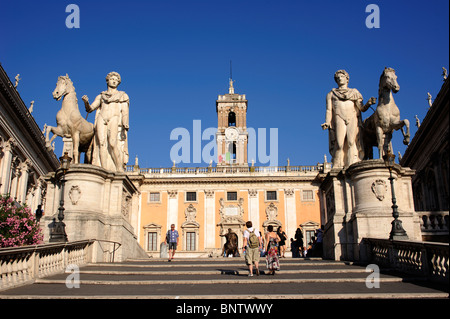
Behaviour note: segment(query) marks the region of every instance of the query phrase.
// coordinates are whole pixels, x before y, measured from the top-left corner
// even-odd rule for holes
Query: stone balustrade
[[[132,165],[128,165],[126,171],[132,173],[138,173],[143,174],[149,177],[159,177],[171,175],[187,175],[210,174],[216,175],[229,174],[246,174],[250,173],[255,175],[286,174],[311,173],[316,174],[323,171],[323,164],[317,164],[319,165],[305,166],[250,166],[246,167],[238,166],[197,167],[182,167],[160,168],[142,168]]]
[[[421,228],[422,232],[446,232],[448,235],[449,229],[449,211],[418,211],[417,213],[421,216],[420,220]]]
[[[449,244],[443,243],[422,242],[408,241],[394,241],[383,239],[365,238],[363,242],[369,246],[369,250],[370,262],[376,264],[381,268],[386,268],[408,274],[416,275],[427,278],[428,280],[449,283]]]
[[[82,265],[91,262],[92,253],[91,248],[95,240],[84,240],[75,242],[46,244],[33,246],[29,246],[10,248],[4,248],[0,249],[0,291],[25,284],[33,283],[36,278],[40,278],[65,271],[68,265]]]

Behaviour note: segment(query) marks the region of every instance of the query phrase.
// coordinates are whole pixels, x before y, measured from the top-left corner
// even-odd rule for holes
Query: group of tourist
[[[269,224],[264,239],[260,231],[254,226],[251,221],[246,221],[246,229],[243,234],[243,249],[245,260],[249,270],[249,276],[253,276],[253,266],[258,277],[260,275],[259,266],[260,257],[265,257],[268,271],[268,275],[274,275],[276,270],[280,270],[280,258],[285,258],[286,244],[287,236],[280,225],[275,232],[273,226]],[[292,258],[301,257],[322,257],[322,249],[323,226],[315,232],[316,233],[307,249],[303,249],[303,235],[301,229],[297,228],[295,236],[295,240],[291,238]],[[169,252],[169,262],[173,260],[178,243],[179,235],[173,223],[170,230],[166,234],[165,242],[168,246]],[[226,256],[229,251],[233,252],[232,256],[236,256],[237,248],[237,235],[229,229],[228,234],[224,235],[227,239],[227,243],[223,247],[222,255]],[[236,244],[230,246],[230,243]]]

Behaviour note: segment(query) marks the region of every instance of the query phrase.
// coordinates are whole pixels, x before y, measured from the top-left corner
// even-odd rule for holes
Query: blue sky
[[[26,105],[35,100],[33,115],[39,126],[56,124],[56,114],[62,103],[52,99],[52,95],[58,76],[68,73],[75,86],[82,115],[86,115],[81,98],[85,93],[92,100],[106,88],[105,77],[109,71],[118,71],[123,80],[119,88],[130,96],[130,126],[129,137],[130,165],[138,154],[140,167],[171,167],[170,150],[177,142],[170,139],[170,132],[180,126],[192,132],[193,120],[201,120],[202,129],[218,126],[215,104],[217,96],[228,92],[229,64],[232,59],[236,93],[246,94],[248,101],[247,126],[255,128],[278,128],[278,165],[285,165],[288,157],[292,165],[312,165],[323,161],[323,154],[328,154],[328,134],[321,127],[325,117],[325,96],[335,85],[333,74],[337,69],[346,69],[350,75],[349,87],[358,88],[365,100],[377,94],[379,76],[386,65],[395,69],[401,89],[394,97],[402,116],[410,121],[412,137],[416,131],[414,115],[423,120],[428,109],[427,91],[435,98],[442,84],[442,67],[449,69],[449,1],[310,1],[218,0],[190,1],[171,0],[157,1],[2,1],[0,13],[0,29],[2,33],[0,48],[0,62],[14,83],[16,73],[22,75],[18,90]],[[66,8],[72,2],[80,7],[80,29],[66,28]],[[378,4],[380,11],[380,29],[366,28],[366,5]],[[394,151],[405,152],[401,134],[398,130],[394,135]],[[57,137],[56,155],[61,156],[62,140]],[[204,166],[208,163],[184,163],[179,166]],[[362,117],[367,118],[373,111],[369,109]],[[95,116],[91,113],[87,119],[93,122]],[[202,141],[203,146],[211,141]]]

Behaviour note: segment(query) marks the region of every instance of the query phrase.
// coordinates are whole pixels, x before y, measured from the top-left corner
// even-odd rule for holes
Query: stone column
[[[174,190],[168,190],[168,195],[167,216],[167,230],[170,230],[170,225],[174,223],[177,229],[180,225],[177,224],[178,220],[178,191]]]
[[[16,197],[17,197],[17,201],[23,204],[26,202],[27,188],[29,173],[29,171],[31,167],[31,161],[27,159],[19,165],[20,175],[20,177],[18,181],[18,189]]]
[[[248,197],[249,195],[248,202],[249,209],[248,216],[249,220],[263,233],[260,222],[259,207],[258,191],[254,189],[249,189],[248,192]]]
[[[285,222],[286,226],[285,227],[287,237],[286,243],[287,247],[290,247],[290,238],[294,238],[295,233],[297,226],[295,195],[295,193],[294,189],[286,189],[284,190],[285,204]]]
[[[37,181],[34,197],[34,199],[32,205],[32,212],[34,213],[37,208],[37,206],[41,204],[42,202],[42,192],[44,183],[44,179],[43,177],[39,177]],[[44,209],[44,207],[41,208]]]
[[[13,154],[12,150],[14,146],[15,142],[12,138],[5,142],[4,143],[3,148],[3,152],[4,154],[1,162],[0,181],[0,194],[3,195],[10,192],[9,191],[11,182],[11,169]]]
[[[205,190],[205,210],[204,208],[205,214],[205,234],[204,249],[211,249],[215,248],[216,233],[215,232],[216,228],[215,213],[215,198],[213,190]]]

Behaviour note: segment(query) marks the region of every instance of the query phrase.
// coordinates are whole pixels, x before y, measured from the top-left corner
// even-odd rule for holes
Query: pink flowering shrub
[[[43,239],[43,234],[36,220],[29,207],[23,206],[17,207],[14,203],[13,199],[8,196],[0,196],[0,248],[9,247],[13,247],[29,245],[35,245],[41,243]]]

